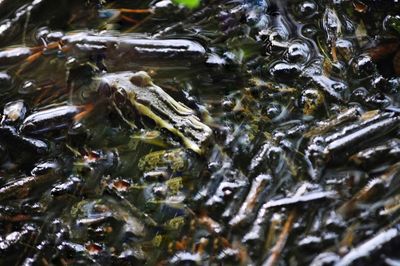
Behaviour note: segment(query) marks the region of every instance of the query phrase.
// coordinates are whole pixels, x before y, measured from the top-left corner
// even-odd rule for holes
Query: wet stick
[[[290,213],[285,223],[282,231],[275,245],[271,250],[271,254],[268,258],[263,264],[263,266],[272,266],[277,265],[278,261],[283,249],[284,248],[292,228],[296,217],[297,217],[297,210],[293,209]]]

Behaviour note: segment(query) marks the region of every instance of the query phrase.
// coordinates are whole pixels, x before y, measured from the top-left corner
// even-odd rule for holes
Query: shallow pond
[[[398,265],[400,241],[400,140],[399,136],[400,88],[400,5],[397,1],[361,0],[249,0],[235,1],[203,0],[193,10],[170,0],[152,1],[0,0],[0,153],[0,264],[29,265]]]

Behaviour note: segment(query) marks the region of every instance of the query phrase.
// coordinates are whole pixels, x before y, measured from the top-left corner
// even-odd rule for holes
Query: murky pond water
[[[234,1],[204,0],[193,10],[167,0],[155,1],[100,1],[0,0],[0,107],[2,114],[0,129],[0,265],[25,265],[398,265],[400,241],[399,213],[400,205],[400,140],[399,136],[400,84],[400,5],[395,1],[364,0],[330,1],[304,0],[250,0]]]

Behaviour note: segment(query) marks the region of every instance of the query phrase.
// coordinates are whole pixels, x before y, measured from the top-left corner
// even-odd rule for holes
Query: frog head
[[[158,127],[165,129],[181,140],[185,147],[199,154],[203,154],[206,142],[211,137],[212,131],[206,124],[202,123],[193,110],[182,103],[177,101],[168,94],[161,88],[153,83],[151,78],[145,71],[135,72],[125,72],[106,74],[100,77],[100,84],[97,90],[107,88],[107,94],[110,95],[117,93],[126,98],[126,103],[136,110],[141,115],[153,120]]]

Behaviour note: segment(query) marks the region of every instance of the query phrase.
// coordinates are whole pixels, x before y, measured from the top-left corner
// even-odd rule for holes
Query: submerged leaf
[[[199,6],[200,4],[200,0],[174,0],[175,3],[180,4],[188,8],[193,9]]]

